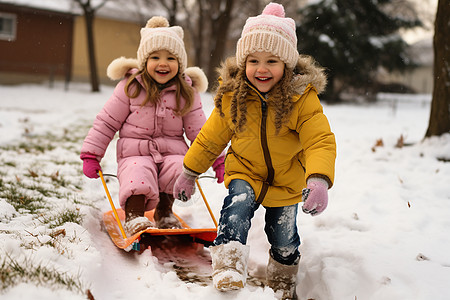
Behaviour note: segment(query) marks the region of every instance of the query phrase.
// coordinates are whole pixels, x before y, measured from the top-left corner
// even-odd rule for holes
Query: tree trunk
[[[202,66],[203,48],[203,27],[204,21],[203,6],[202,1],[198,1],[198,10],[197,31],[197,39],[195,43],[194,42],[196,51],[195,56],[195,65],[200,66]]]
[[[211,55],[208,68],[207,75],[209,82],[215,82],[217,79],[216,68],[219,67],[221,61],[223,60],[225,51],[226,37],[228,37],[228,33],[230,25],[231,19],[232,21],[231,12],[234,4],[234,0],[225,0],[225,4],[221,3],[219,7],[225,5],[225,8],[220,13],[217,18],[213,21],[210,40],[214,41],[213,44],[210,55]],[[209,89],[213,87],[213,85],[209,85]]]
[[[90,76],[92,92],[100,92],[99,85],[99,81],[97,69],[95,52],[94,37],[93,29],[94,15],[94,11],[87,9],[85,11],[85,20],[87,37],[88,49],[89,66],[90,70]]]
[[[434,84],[429,125],[425,137],[438,136],[450,132],[450,37],[450,2],[447,0],[439,0],[438,5],[435,23],[434,46]]]
[[[164,0],[159,0],[160,5],[162,5],[166,10],[168,14],[168,21],[171,27],[172,26],[178,25],[176,16],[178,11],[178,1],[176,0],[169,0],[168,3]],[[147,1],[146,4],[150,6],[153,4],[152,1]]]

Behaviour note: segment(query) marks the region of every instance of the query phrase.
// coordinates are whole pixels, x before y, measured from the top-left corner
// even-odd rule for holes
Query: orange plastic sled
[[[140,251],[140,245],[141,237],[144,233],[147,236],[165,236],[174,235],[187,237],[191,238],[192,242],[199,243],[206,245],[211,245],[217,235],[217,222],[206,199],[206,198],[197,179],[196,182],[205,204],[208,210],[216,228],[196,229],[189,227],[179,216],[175,214],[183,227],[179,229],[169,229],[149,228],[133,235],[127,238],[122,225],[125,219],[125,212],[121,209],[116,209],[113,202],[105,181],[102,171],[99,169],[98,174],[104,186],[105,192],[110,203],[112,210],[104,213],[103,220],[107,231],[110,237],[116,246],[126,251],[135,250]],[[145,216],[154,223],[154,210],[145,212]]]
[[[185,235],[191,237],[193,242],[208,244],[212,243],[216,237],[217,233],[217,228],[206,228],[198,229],[189,227],[178,215],[175,214],[184,228],[178,229],[169,229],[149,228],[137,233],[132,236],[124,238],[114,214],[113,210],[106,212],[103,216],[103,221],[110,237],[113,242],[117,247],[128,251],[132,249],[135,250],[139,250],[139,243],[141,235],[145,234],[157,236],[172,235]],[[124,223],[125,215],[124,211],[119,208],[115,210],[122,224]],[[146,211],[145,215],[150,221],[154,222],[153,213],[154,215],[154,210]]]

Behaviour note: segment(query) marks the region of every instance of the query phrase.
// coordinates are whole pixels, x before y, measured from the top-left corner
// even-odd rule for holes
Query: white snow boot
[[[174,201],[174,197],[166,193],[159,193],[159,201],[155,209],[154,215],[154,219],[157,227],[161,229],[175,229],[182,228],[180,221],[176,218],[172,210],[173,205]]]
[[[143,230],[145,230],[149,228],[155,227],[154,223],[153,223],[146,217],[136,217],[136,218],[126,221],[123,227],[127,237],[130,237],[139,232]]]
[[[212,271],[213,284],[215,288],[221,291],[225,291],[236,290],[244,287],[246,282],[247,274],[247,263],[249,255],[249,246],[244,245],[237,241],[233,241],[226,244],[210,247],[210,253],[211,251],[213,273]]]
[[[131,195],[127,200],[125,207],[125,223],[123,227],[127,237],[129,237],[137,233],[150,227],[154,227],[154,225],[149,219],[145,217],[145,195]]]
[[[296,279],[299,266],[298,263],[298,259],[293,265],[285,265],[278,262],[273,259],[271,254],[269,256],[269,261],[267,266],[266,275],[267,282],[268,286],[274,290],[274,292],[282,291],[282,300],[294,300],[298,299],[296,293]]]

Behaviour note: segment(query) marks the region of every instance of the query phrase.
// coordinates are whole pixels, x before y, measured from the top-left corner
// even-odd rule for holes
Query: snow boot
[[[174,202],[174,197],[166,193],[159,193],[159,201],[155,209],[154,218],[157,228],[163,229],[182,228],[180,221],[176,218],[172,211],[172,207]]]
[[[245,286],[247,275],[247,263],[249,255],[249,246],[244,245],[236,241],[231,241],[229,243],[211,247],[210,248],[213,272],[212,271],[213,284],[216,289],[220,291],[227,291],[240,289]]]
[[[267,282],[268,286],[274,290],[274,292],[282,291],[282,300],[294,300],[298,299],[296,292],[296,279],[299,266],[298,264],[299,258],[295,263],[291,265],[285,265],[280,263],[273,259],[272,255],[269,255],[269,261],[267,266],[266,275]]]
[[[145,217],[145,195],[131,195],[127,200],[125,204],[125,219],[124,230],[128,238],[129,237],[137,233],[150,227],[154,227],[154,225],[149,219]]]

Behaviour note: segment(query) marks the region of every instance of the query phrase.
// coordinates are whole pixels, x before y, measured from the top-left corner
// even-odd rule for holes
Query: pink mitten
[[[309,213],[314,216],[318,215],[326,209],[328,202],[328,185],[327,181],[321,178],[314,177],[308,179],[307,184],[307,188],[303,189],[302,194],[302,199],[304,203],[302,209],[304,213]]]
[[[100,170],[102,170],[98,160],[97,160],[95,155],[83,153],[80,157],[83,161],[83,172],[87,177],[92,178],[97,178],[100,176],[96,173]]]
[[[183,171],[179,176],[176,181],[174,185],[173,192],[174,197],[184,202],[187,202],[191,197],[194,192],[195,186],[195,181],[198,175],[190,171],[183,167]]]
[[[217,183],[221,184],[224,180],[224,173],[225,169],[224,162],[224,156],[219,156],[213,164],[212,167],[215,172],[217,180]]]

